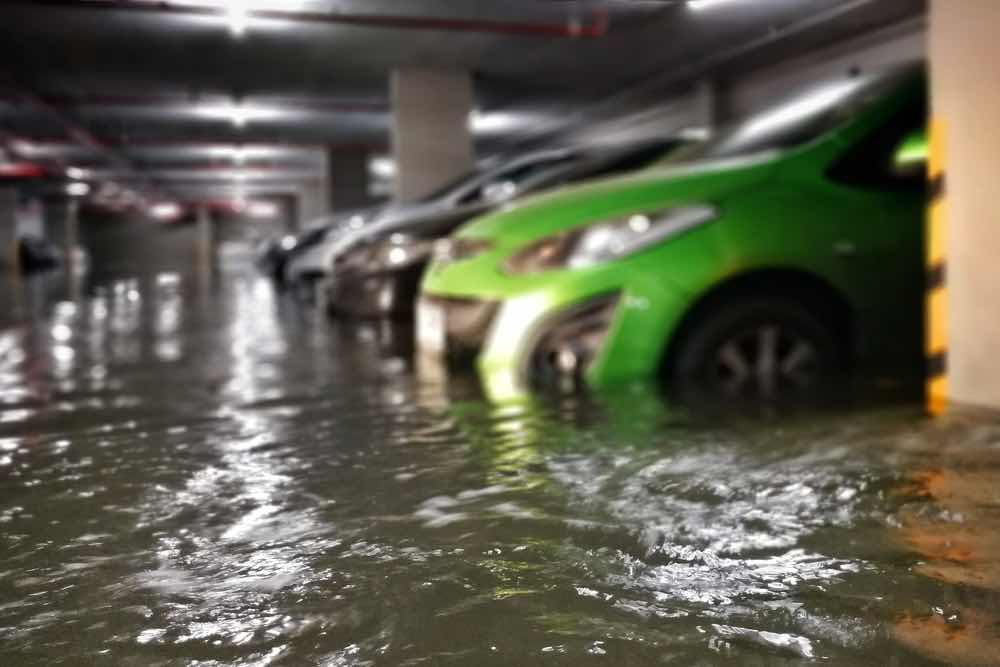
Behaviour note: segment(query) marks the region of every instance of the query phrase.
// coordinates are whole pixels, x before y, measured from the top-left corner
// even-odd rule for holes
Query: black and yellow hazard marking
[[[946,262],[946,199],[947,187],[945,167],[945,128],[942,120],[935,118],[931,123],[928,174],[930,181],[930,198],[927,217],[926,252],[927,278],[926,311],[926,334],[927,382],[926,391],[927,409],[933,415],[941,414],[947,406],[947,352],[948,348]]]

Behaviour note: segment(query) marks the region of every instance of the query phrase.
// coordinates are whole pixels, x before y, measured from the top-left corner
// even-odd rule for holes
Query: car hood
[[[504,207],[498,212],[475,219],[457,232],[458,237],[488,239],[496,246],[518,246],[571,228],[605,219],[642,212],[648,213],[674,205],[705,203],[714,204],[732,192],[752,186],[768,178],[773,172],[777,162],[775,153],[765,153],[753,157],[653,167],[631,175],[582,184],[531,197]]]

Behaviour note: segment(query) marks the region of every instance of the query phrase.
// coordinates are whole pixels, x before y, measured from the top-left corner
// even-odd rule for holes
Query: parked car
[[[369,235],[408,219],[446,214],[464,210],[464,220],[485,210],[491,200],[502,201],[506,194],[504,182],[499,176],[508,173],[515,175],[530,175],[532,170],[567,160],[567,152],[561,149],[532,152],[509,160],[496,160],[482,168],[465,174],[415,202],[398,202],[386,206],[353,227],[337,230],[331,230],[314,243],[290,257],[284,272],[284,281],[291,285],[310,285],[304,291],[311,292],[311,285],[320,279],[328,275],[335,259],[343,250]]]
[[[280,283],[284,282],[288,263],[297,256],[306,253],[330,235],[363,225],[370,219],[376,216],[383,207],[371,207],[324,215],[307,223],[302,231],[296,234],[286,234],[267,239],[257,246],[255,253],[255,263],[259,270]]]
[[[25,273],[30,273],[58,268],[62,261],[59,249],[47,240],[33,236],[24,236],[18,240],[18,253],[20,269]]]
[[[467,196],[467,203],[449,207],[415,207],[406,215],[400,215],[390,224],[381,224],[374,230],[362,230],[352,245],[343,247],[333,259],[328,303],[335,312],[364,317],[412,317],[420,282],[436,241],[444,238],[475,214],[494,208],[521,195],[582,180],[640,169],[661,158],[680,143],[672,139],[640,140],[624,146],[575,148],[549,153],[550,159],[532,159],[517,161],[479,181]],[[450,246],[448,252],[459,250]]]
[[[920,361],[926,149],[918,150],[926,121],[926,86],[922,72],[900,69],[856,75],[812,88],[743,121],[708,142],[668,159],[662,167],[532,198],[463,227],[426,271],[416,317],[419,353],[430,357],[465,352],[474,356],[489,385],[519,391],[533,379],[574,377],[598,385],[659,373],[730,395],[789,395],[857,362],[876,368],[897,368]]]

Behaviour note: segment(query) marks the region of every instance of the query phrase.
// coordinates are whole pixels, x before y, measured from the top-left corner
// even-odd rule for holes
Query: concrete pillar
[[[930,43],[932,97],[932,144],[943,148],[932,151],[932,172],[940,173],[944,192],[931,212],[931,252],[946,262],[947,289],[930,312],[929,329],[946,355],[947,396],[953,402],[1000,407],[1000,281],[1000,263],[996,260],[1000,243],[1000,211],[997,207],[996,189],[1000,178],[1000,44],[995,31],[1000,22],[1000,3],[996,0],[934,0],[931,8]]]
[[[64,227],[64,241],[63,250],[69,298],[74,301],[78,299],[80,290],[80,279],[82,267],[78,266],[75,250],[79,243],[79,200],[72,199],[67,203]]]
[[[12,186],[2,186],[0,190],[0,266],[17,269],[17,238],[16,234],[17,222],[16,214],[17,208],[17,189]]]
[[[72,269],[74,265],[75,255],[74,251],[79,243],[79,201],[75,199],[71,199],[68,203],[65,209],[64,229],[63,238],[63,251],[65,255],[67,268]]]
[[[196,254],[198,273],[204,276],[210,276],[213,270],[215,262],[215,242],[213,225],[210,212],[207,206],[202,205],[197,208],[197,242]]]
[[[396,169],[395,198],[401,201],[413,201],[472,168],[474,156],[472,138],[469,128],[469,115],[473,108],[473,93],[470,75],[464,71],[407,68],[394,70],[391,81],[391,94],[393,109],[393,125],[392,140]]]
[[[712,134],[726,121],[727,115],[726,92],[722,83],[712,79],[703,79],[696,83],[693,96],[694,116],[697,120],[697,124]]]
[[[317,218],[329,212],[327,187],[325,182],[326,178],[321,180],[311,181],[305,184],[300,188],[297,199],[298,228],[300,229]]]
[[[328,153],[327,167],[328,177],[328,200],[331,211],[338,212],[365,206],[371,203],[372,199],[369,195],[368,163],[369,155],[367,151],[361,150],[333,150]]]

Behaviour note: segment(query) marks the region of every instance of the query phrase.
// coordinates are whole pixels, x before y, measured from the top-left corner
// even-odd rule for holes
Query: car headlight
[[[493,245],[491,241],[484,239],[456,237],[438,240],[433,247],[433,261],[441,265],[471,259],[482,253],[492,249]]]
[[[337,261],[335,267],[336,271],[376,272],[406,267],[429,259],[433,249],[433,242],[395,234],[388,238],[364,245],[341,256]]]
[[[540,240],[524,248],[505,261],[504,267],[508,272],[520,274],[563,268],[584,268],[628,256],[698,226],[714,220],[717,216],[716,208],[706,205],[691,205],[676,207],[650,214],[635,214],[578,228]]]

